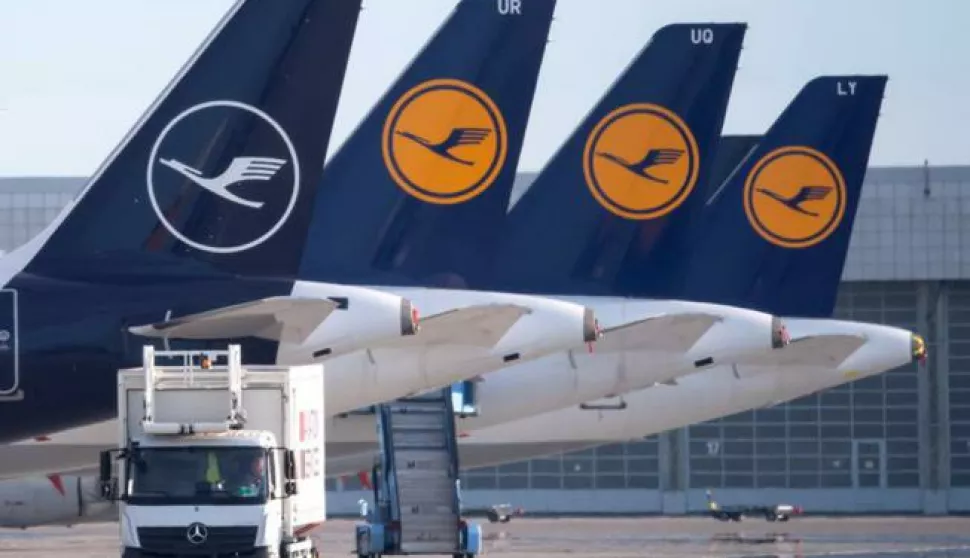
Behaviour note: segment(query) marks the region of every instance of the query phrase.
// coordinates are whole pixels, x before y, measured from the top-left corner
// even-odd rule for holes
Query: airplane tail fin
[[[708,172],[725,114],[747,25],[733,24],[673,24],[659,30],[551,159],[511,210],[489,277],[479,287],[531,292],[570,294],[607,294],[641,223],[650,223],[649,243],[678,233],[673,221],[680,205],[693,203],[691,193]]]
[[[681,295],[692,299],[747,307],[780,315],[807,317],[830,317],[845,260],[887,78],[881,75],[869,76],[850,75],[818,77],[807,84],[772,126],[748,157],[709,198],[702,227],[691,252],[692,268]]]
[[[302,272],[302,278],[368,284],[410,284],[461,287],[468,272],[487,264],[481,252],[468,247],[484,245],[494,233],[493,224],[504,219],[555,6],[555,0],[533,0],[507,3],[479,0],[463,0],[326,165]]]
[[[241,274],[295,277],[310,220],[315,187],[324,160],[362,0],[241,0],[235,3],[183,68],[101,166],[69,208],[22,251],[27,272],[80,280],[122,280],[118,274],[179,275]]]

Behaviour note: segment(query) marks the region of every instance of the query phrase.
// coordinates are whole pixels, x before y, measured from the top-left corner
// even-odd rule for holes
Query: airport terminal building
[[[917,331],[927,339],[930,357],[925,368],[915,364],[775,407],[755,410],[644,439],[520,463],[466,471],[462,479],[463,500],[470,505],[508,502],[534,512],[579,513],[641,512],[673,514],[703,510],[707,488],[724,504],[781,502],[804,506],[808,512],[970,512],[970,167],[928,167],[870,168],[854,230],[835,317],[893,325]],[[0,178],[0,250],[10,251],[39,232],[81,190],[83,177]],[[355,512],[357,500],[365,495],[357,478],[331,481],[331,513]],[[525,188],[533,175],[522,174],[516,187]]]

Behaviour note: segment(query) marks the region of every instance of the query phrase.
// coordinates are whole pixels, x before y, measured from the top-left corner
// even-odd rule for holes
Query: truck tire
[[[361,531],[358,537],[357,544],[357,554],[358,558],[368,558],[369,555],[363,552],[366,549],[370,549],[370,534],[366,531]]]

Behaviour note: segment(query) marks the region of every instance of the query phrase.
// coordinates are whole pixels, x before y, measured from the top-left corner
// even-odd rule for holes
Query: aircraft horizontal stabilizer
[[[595,352],[634,351],[639,350],[681,352],[689,350],[721,317],[713,314],[699,313],[682,313],[656,316],[605,329],[603,338],[595,343]]]
[[[134,326],[129,329],[132,333],[148,337],[182,339],[219,339],[245,337],[249,336],[290,343],[301,343],[338,307],[338,303],[329,299],[278,296],[248,302],[141,326]]]
[[[391,343],[390,346],[443,345],[448,344],[490,348],[496,345],[521,317],[532,312],[530,308],[518,305],[497,303],[479,305],[449,310],[441,313],[422,318],[418,335],[400,338]]]
[[[840,365],[866,342],[867,338],[862,335],[838,334],[826,334],[809,336],[793,339],[789,345],[766,352],[749,356],[735,364],[742,365],[774,367],[813,367],[836,368]]]

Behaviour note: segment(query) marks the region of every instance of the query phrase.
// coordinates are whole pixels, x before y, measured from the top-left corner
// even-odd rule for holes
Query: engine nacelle
[[[117,517],[117,509],[113,503],[104,501],[100,496],[97,479],[93,477],[52,475],[48,478],[38,477],[0,481],[0,527],[25,529],[29,527],[56,525],[72,526],[78,524],[101,521]]]
[[[286,343],[281,344],[278,364],[296,364],[317,361],[360,350],[402,337],[416,334],[419,328],[418,310],[409,299],[380,290],[350,286],[298,281],[293,286],[293,296],[328,298],[338,303],[338,308],[320,324],[316,325],[304,342],[297,344]]]

